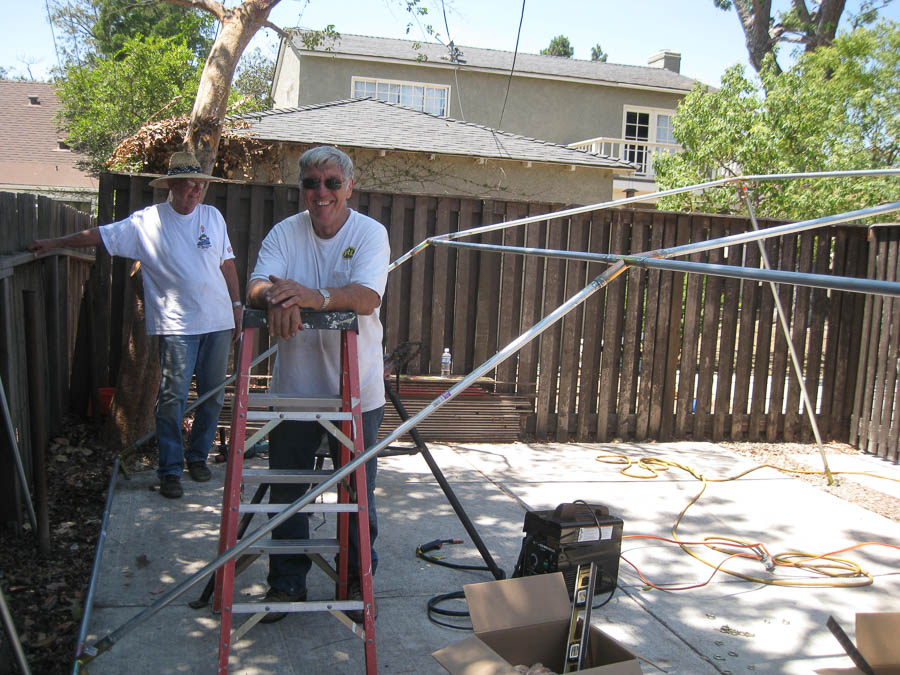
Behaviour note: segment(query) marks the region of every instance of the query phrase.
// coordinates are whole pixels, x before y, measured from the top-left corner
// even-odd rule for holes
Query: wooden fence
[[[32,482],[36,457],[32,434],[35,428],[39,434],[51,434],[58,429],[62,416],[70,407],[70,386],[81,401],[86,402],[91,378],[89,370],[72,366],[77,362],[86,366],[91,362],[89,346],[78,340],[89,333],[87,317],[83,302],[84,290],[91,271],[93,256],[63,252],[37,260],[24,249],[31,240],[79,231],[94,225],[92,218],[61,203],[27,194],[0,193],[0,373],[19,449],[28,480]],[[18,520],[20,495],[15,465],[5,421],[0,419],[0,522]],[[82,358],[73,358],[77,348],[83,350]],[[35,411],[44,411],[40,419],[35,418]],[[95,359],[106,360],[105,353]]]
[[[786,340],[778,328],[770,286],[736,279],[631,269],[495,369],[496,390],[531,397],[535,403],[522,432],[540,439],[599,441],[627,439],[809,440],[813,437],[801,407],[799,383],[790,365]],[[422,342],[422,352],[407,366],[410,374],[439,373],[442,348],[451,347],[455,374],[468,373],[606,269],[599,264],[430,247],[391,273],[382,309],[388,351],[406,341]],[[817,406],[817,419],[824,438],[848,440],[857,378],[861,325],[867,299],[862,295],[781,285],[778,290],[792,326],[791,338],[803,360],[804,379]],[[469,240],[508,245],[606,252],[638,252],[742,232],[751,226],[742,218],[623,209],[590,213],[482,234]],[[393,259],[429,236],[559,210],[564,205],[474,200],[356,192],[350,205],[388,227]],[[213,184],[207,199],[226,216],[243,293],[264,236],[274,223],[300,210],[300,194],[294,186],[250,184]],[[846,276],[867,276],[869,251],[865,227],[832,227],[766,241],[766,250],[774,268]],[[165,192],[148,188],[149,178],[110,174],[101,177],[100,222],[108,222],[165,197]],[[759,267],[761,255],[756,242],[692,255],[691,260]],[[111,326],[123,310],[115,306],[124,289],[125,263],[113,262]],[[110,370],[115,379],[118,337],[112,335]]]
[[[851,421],[849,442],[866,451],[896,462],[900,461],[900,397],[897,392],[900,363],[900,303],[899,299],[876,296],[867,296],[861,324],[859,369],[856,375],[854,405]],[[900,259],[897,254],[900,243],[900,225],[893,225],[872,228],[868,258],[868,277],[900,282]]]

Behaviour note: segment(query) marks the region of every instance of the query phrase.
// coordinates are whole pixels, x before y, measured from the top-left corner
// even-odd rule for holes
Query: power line
[[[507,102],[511,83],[515,67],[520,37],[524,16],[525,4],[525,0],[522,0],[522,7],[520,16],[520,20],[518,28],[517,37],[512,64],[507,84],[506,92],[497,128],[502,130],[502,122]]]
[[[58,68],[62,70],[59,54],[55,37],[55,33],[52,22],[49,7],[49,0],[45,0],[45,6],[47,13],[48,18],[48,22],[50,25],[51,35],[53,43],[57,61]]]

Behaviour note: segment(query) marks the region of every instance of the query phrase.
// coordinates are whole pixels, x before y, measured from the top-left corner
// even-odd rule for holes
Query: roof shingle
[[[471,123],[440,117],[395,104],[369,98],[343,100],[295,108],[273,110],[246,115],[241,118],[253,124],[250,129],[234,131],[269,141],[324,144],[401,151],[431,153],[492,159],[516,160],[617,169],[626,171],[634,168],[630,163],[617,159],[573,149],[550,142],[525,137]]]

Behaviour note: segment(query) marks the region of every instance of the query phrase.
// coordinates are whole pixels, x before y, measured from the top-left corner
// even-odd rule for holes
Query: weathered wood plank
[[[584,320],[581,367],[579,378],[578,413],[576,439],[580,441],[589,441],[596,439],[597,409],[597,401],[599,386],[599,370],[601,358],[601,343],[602,327],[605,321],[607,289],[603,288],[591,295],[584,303]],[[611,214],[609,210],[591,213],[590,221],[589,250],[595,253],[608,253],[610,248]],[[601,275],[609,266],[597,263],[588,263],[586,276],[588,284]]]
[[[428,258],[434,254],[430,247],[414,256],[407,264],[412,266],[411,281],[407,313],[409,325],[408,340],[423,344],[423,348],[407,365],[407,372],[414,375],[427,372],[428,357],[427,342],[424,336],[423,325],[426,321],[430,324],[430,302],[426,304],[426,289],[426,272],[433,268]],[[412,232],[414,247],[427,239],[428,198],[416,196],[413,203],[414,210]]]
[[[712,435],[713,440],[725,440],[731,436],[731,403],[735,366],[738,320],[740,308],[740,296],[741,284],[739,280],[734,278],[726,278],[723,285],[720,337],[716,369],[717,376]],[[742,246],[732,246],[727,249],[727,265],[737,266],[741,264]],[[732,233],[734,221],[729,221],[726,233]]]
[[[774,330],[775,336],[771,365],[769,407],[766,419],[766,437],[771,443],[778,439],[783,423],[783,411],[786,371],[788,359],[787,339],[776,309]],[[776,268],[789,271],[794,270],[796,253],[796,233],[782,237],[779,243],[780,260],[772,263]],[[793,304],[793,286],[789,284],[780,284],[769,287],[770,294],[777,292],[779,301],[784,312],[787,325],[791,327]]]
[[[697,274],[687,274],[686,279],[686,287],[684,301],[684,309],[683,330],[681,342],[681,353],[676,403],[676,412],[674,432],[677,437],[682,438],[687,436],[692,425],[689,424],[693,409],[698,348],[700,330],[701,298],[703,277]],[[690,241],[702,241],[707,239],[709,221],[706,216],[692,218],[690,225]],[[706,262],[706,252],[690,254],[689,260],[696,262]]]
[[[651,410],[655,398],[660,397],[662,389],[654,386],[655,378],[659,377],[656,367],[656,355],[660,344],[659,337],[660,325],[658,318],[660,303],[660,280],[661,270],[648,270],[646,278],[646,301],[643,322],[643,337],[641,341],[641,365],[637,399],[635,438],[640,440],[650,437],[650,428]],[[649,231],[649,245],[652,250],[662,248],[665,225],[663,216],[659,213],[635,212],[635,223],[643,223]]]
[[[603,321],[599,389],[597,409],[597,441],[604,442],[611,440],[615,432],[616,426],[614,416],[616,409],[616,398],[620,376],[621,337],[624,320],[623,314],[625,295],[624,275],[620,275],[607,286],[606,306]],[[628,232],[631,219],[626,223],[620,210],[612,214],[612,225],[610,239],[610,252],[623,254],[628,252]]]
[[[499,313],[498,336],[498,346],[503,348],[519,335],[519,327],[521,323],[522,299],[522,280],[524,255],[505,255],[502,259],[502,266],[500,284],[500,301],[502,309]],[[498,380],[497,391],[511,393],[516,391],[516,383],[519,355],[515,353],[498,366],[496,376]],[[524,243],[524,229],[521,225],[503,229],[503,242],[504,246],[521,247]],[[506,222],[524,217],[527,212],[526,204],[509,202],[506,205]]]
[[[703,281],[702,318],[697,378],[696,404],[693,415],[693,439],[708,439],[712,437],[713,379],[718,345],[723,282],[722,277],[708,276]],[[719,238],[725,234],[725,226],[721,219],[709,219],[708,238]],[[722,264],[726,261],[723,249],[719,248],[708,252],[707,257],[709,263]]]
[[[624,275],[615,283],[626,284],[626,292],[622,357],[621,361],[622,365],[616,412],[617,422],[616,435],[620,438],[634,438],[636,424],[638,380],[641,359],[642,329],[644,310],[645,280],[647,272],[638,268],[631,268],[627,274],[627,280]],[[637,217],[636,213],[629,210],[627,223],[630,231],[630,242],[627,246],[631,252],[646,251],[649,247],[649,233],[645,220]]]
[[[548,438],[555,435],[556,410],[560,357],[559,350],[561,335],[561,323],[557,322],[542,333],[540,337],[540,370],[538,382],[538,394],[535,406],[536,420],[535,436],[539,438]],[[564,261],[559,258],[548,258],[545,263],[545,270],[541,316],[547,316],[562,303],[564,284]],[[547,247],[552,250],[561,250],[565,248],[568,237],[568,219],[558,219],[549,220]],[[552,206],[551,211],[560,210]]]

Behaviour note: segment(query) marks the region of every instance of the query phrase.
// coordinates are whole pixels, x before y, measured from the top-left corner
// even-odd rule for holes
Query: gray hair
[[[301,179],[307,170],[321,167],[325,165],[337,165],[340,169],[344,178],[348,180],[353,178],[353,161],[346,153],[332,146],[318,146],[305,151],[301,156],[299,160],[299,173]]]

